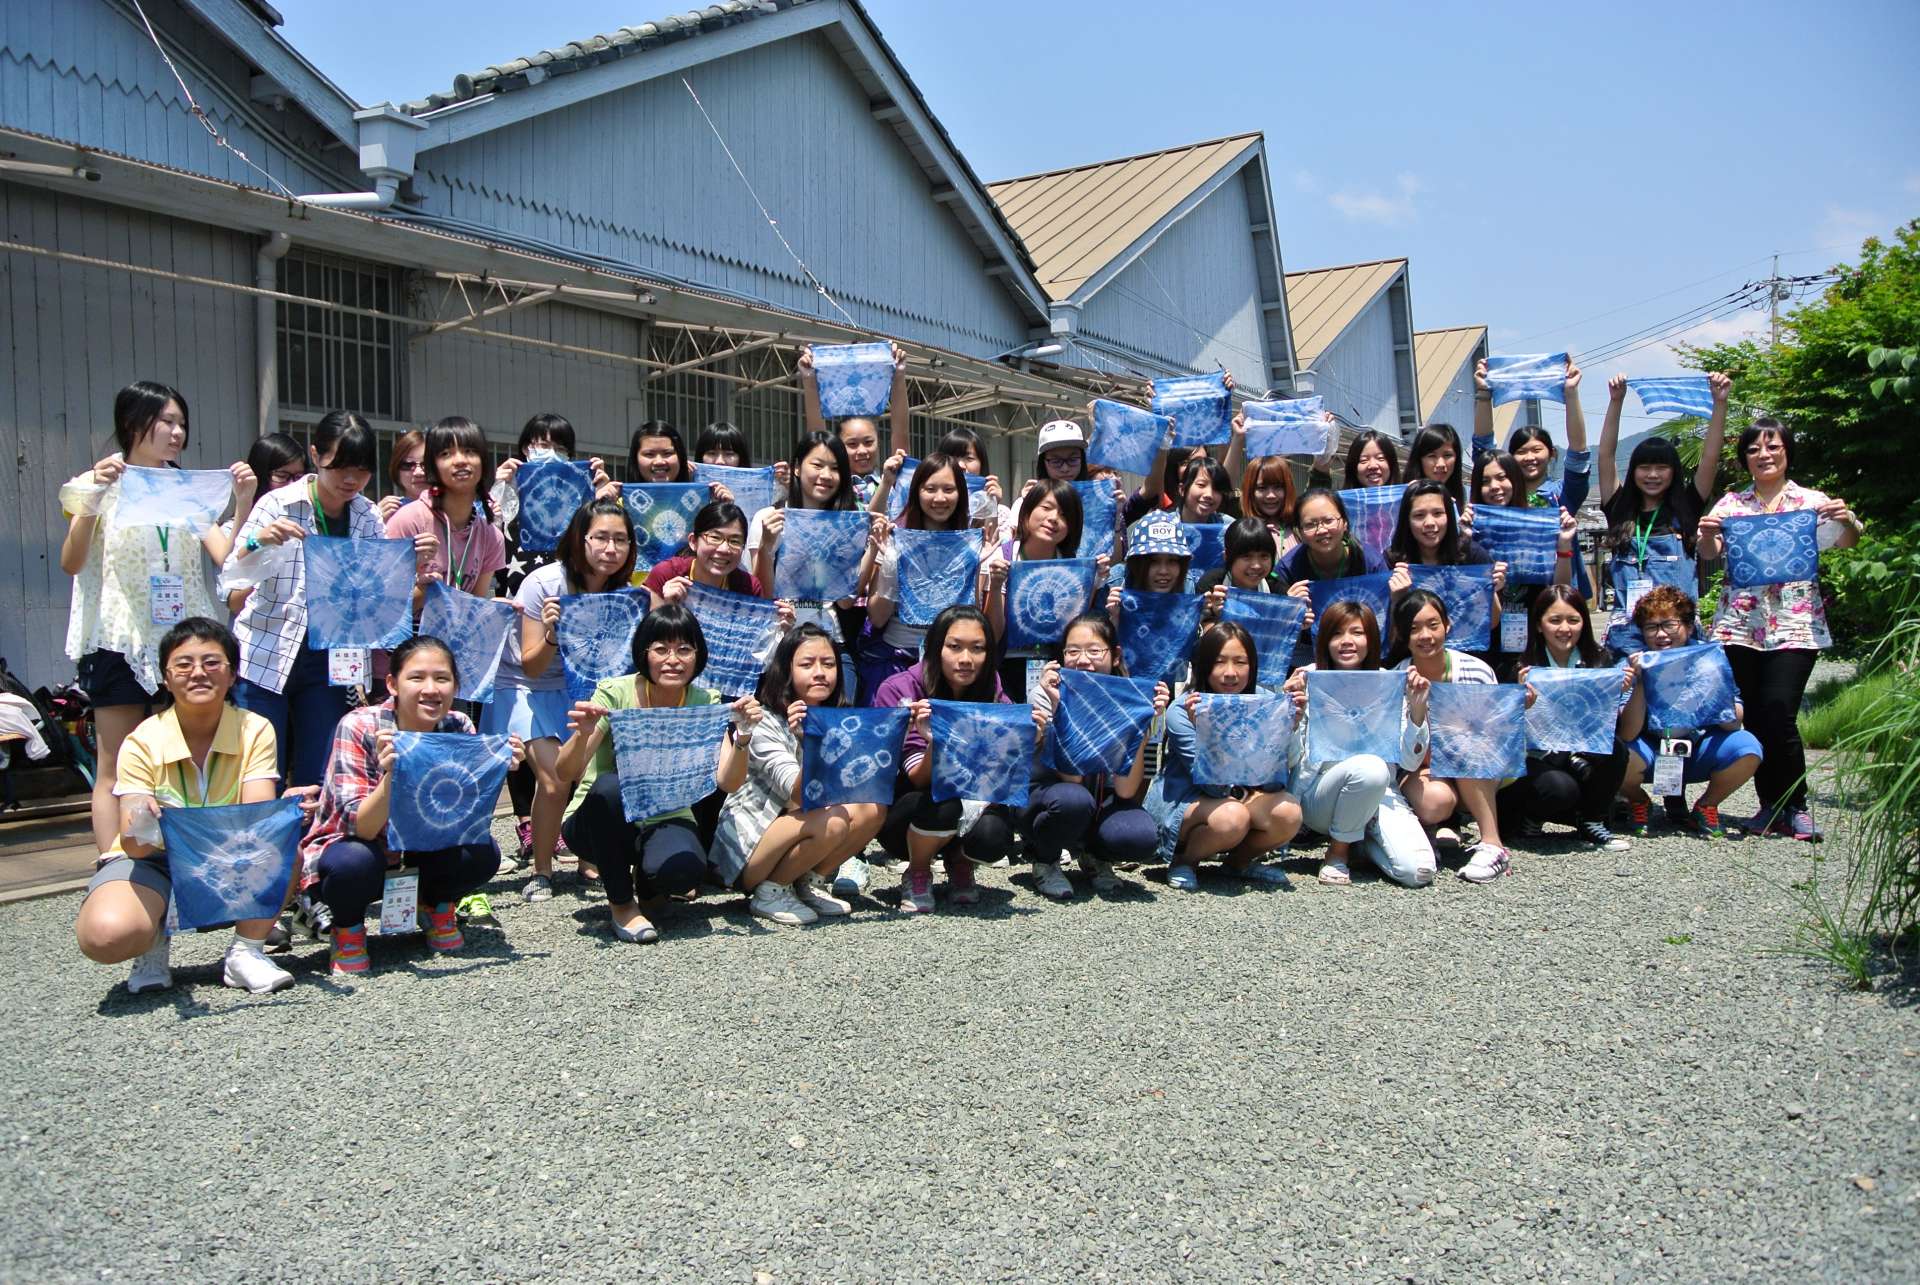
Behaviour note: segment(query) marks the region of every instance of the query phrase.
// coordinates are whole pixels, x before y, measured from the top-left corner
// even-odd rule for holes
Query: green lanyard
[[[1647,516],[1646,524],[1642,527],[1636,520],[1636,532],[1634,538],[1635,559],[1637,568],[1644,571],[1646,566],[1648,549],[1652,532],[1658,517],[1658,511],[1656,510]]]
[[[156,526],[156,530],[163,557],[163,574],[170,574],[169,532],[165,526]]]
[[[188,791],[188,783],[183,764],[176,764],[176,770],[180,783],[180,791],[184,806],[195,807],[219,806],[234,803],[236,798],[228,798],[221,804],[210,804],[204,782],[200,791],[200,800],[198,804],[192,803],[192,797]],[[210,780],[210,771],[207,775]],[[208,757],[211,758],[211,750]]]
[[[327,519],[317,494],[317,484],[309,479],[309,492],[315,525],[320,535],[327,536],[331,534]]]
[[[462,548],[458,571],[454,569],[452,561],[452,536],[453,530],[450,519],[441,514],[447,531],[446,554],[448,560],[449,580],[454,588],[464,588],[467,564],[473,538],[475,515],[470,515],[467,531],[467,538]]]

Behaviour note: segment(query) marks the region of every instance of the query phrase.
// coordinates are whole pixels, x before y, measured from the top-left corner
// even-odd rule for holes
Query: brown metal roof
[[[1224,168],[1241,158],[1262,136],[1247,133],[1147,154],[990,183],[987,189],[1026,246],[1036,265],[1038,281],[1052,302],[1067,299]]]
[[[1488,330],[1483,326],[1468,326],[1414,332],[1413,349],[1417,375],[1417,384],[1421,392],[1420,418],[1423,423],[1431,419],[1435,410],[1454,385],[1463,365],[1469,363]]]
[[[1405,257],[1386,260],[1286,274],[1287,305],[1299,366],[1310,369],[1319,357],[1364,310],[1408,266]]]

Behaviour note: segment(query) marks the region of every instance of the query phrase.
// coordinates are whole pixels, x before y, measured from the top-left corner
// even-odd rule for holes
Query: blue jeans
[[[335,927],[352,928],[363,925],[367,906],[382,897],[388,866],[386,854],[360,839],[340,839],[326,846],[318,865],[319,881],[315,890],[332,911]],[[498,846],[490,840],[483,844],[461,846],[438,851],[401,854],[403,867],[419,873],[418,898],[421,907],[432,908],[456,902],[482,886],[497,873],[501,858]]]
[[[266,718],[273,725],[282,784],[287,788],[322,784],[335,729],[348,710],[347,688],[329,686],[327,653],[303,644],[281,693],[275,693],[242,677],[235,686],[232,697],[239,707]]]
[[[1097,859],[1113,862],[1143,862],[1151,859],[1158,839],[1155,819],[1135,802],[1120,801],[1109,791],[1099,805],[1084,784],[1057,780],[1033,786],[1020,824],[1027,861],[1057,862],[1063,848],[1079,848]]]

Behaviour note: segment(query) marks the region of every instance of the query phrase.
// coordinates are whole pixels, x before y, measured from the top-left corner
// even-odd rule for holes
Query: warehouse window
[[[690,452],[701,429],[720,417],[720,380],[697,368],[650,380],[645,384],[647,418],[665,421],[679,430]],[[699,355],[685,331],[676,327],[650,327],[647,357],[668,366],[693,359]]]
[[[374,419],[400,419],[403,343],[395,323],[329,308],[280,301],[277,306],[279,396],[283,407],[316,411],[351,410]],[[401,296],[398,271],[389,267],[297,250],[277,263],[278,290],[329,304],[396,313]]]

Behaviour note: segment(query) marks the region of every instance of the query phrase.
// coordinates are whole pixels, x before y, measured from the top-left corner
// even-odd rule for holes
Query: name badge
[[[1026,689],[1030,702],[1033,695],[1041,686],[1047,662],[1043,657],[1032,657],[1026,661]]]
[[[330,648],[328,654],[329,682],[333,686],[356,687],[362,685],[366,678],[369,662],[369,649],[361,647]]]
[[[1654,583],[1650,578],[1634,576],[1627,578],[1623,610],[1630,617],[1639,600],[1654,587]]]
[[[386,936],[412,933],[418,931],[418,873],[409,872],[390,875],[385,879],[379,922],[379,935]]]
[[[1525,651],[1528,638],[1528,617],[1524,610],[1517,608],[1513,610],[1503,610],[1500,623],[1500,651],[1507,653],[1517,654]]]
[[[1684,786],[1684,758],[1663,753],[1657,756],[1654,762],[1652,793],[1664,798],[1682,794]]]
[[[185,618],[184,579],[180,574],[156,574],[149,575],[149,592],[150,620],[157,625],[172,625],[178,623]]]

